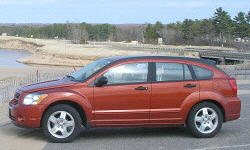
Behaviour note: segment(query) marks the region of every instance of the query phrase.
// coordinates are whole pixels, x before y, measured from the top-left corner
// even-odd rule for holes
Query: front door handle
[[[135,88],[135,90],[148,90],[148,87],[138,86],[140,87]]]
[[[187,84],[183,86],[187,88],[193,88],[197,86],[194,84]]]

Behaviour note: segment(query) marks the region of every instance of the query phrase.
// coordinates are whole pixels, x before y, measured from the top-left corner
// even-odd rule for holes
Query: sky
[[[155,23],[156,21],[160,21],[165,24],[169,23],[173,23],[177,21],[182,21],[187,18],[190,19],[203,19],[212,17],[216,8],[221,7],[228,12],[231,16],[235,16],[240,11],[246,12],[250,11],[250,0],[0,0],[0,23],[64,23],[68,22],[79,23],[83,22],[90,23],[98,23],[121,24],[132,23],[136,24],[151,23]]]

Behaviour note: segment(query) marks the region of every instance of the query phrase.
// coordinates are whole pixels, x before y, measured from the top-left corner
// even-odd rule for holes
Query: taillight
[[[237,84],[235,78],[229,78],[229,82],[231,86],[233,91],[233,95],[236,96],[237,96]]]

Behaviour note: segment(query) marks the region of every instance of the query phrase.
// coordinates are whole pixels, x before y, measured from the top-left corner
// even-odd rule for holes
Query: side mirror
[[[108,81],[107,77],[103,76],[100,77],[96,80],[95,85],[98,87],[100,87],[108,83]]]

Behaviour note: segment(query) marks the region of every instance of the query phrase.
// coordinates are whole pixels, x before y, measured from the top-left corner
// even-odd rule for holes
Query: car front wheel
[[[187,124],[190,131],[193,136],[198,137],[206,138],[215,136],[218,133],[222,126],[223,120],[223,116],[221,110],[215,104],[208,102],[204,102],[198,104],[193,107],[188,117]]]
[[[79,134],[81,130],[81,119],[79,113],[72,107],[68,105],[63,104],[59,104],[52,107],[47,110],[43,118],[43,122],[42,126],[44,133],[48,138],[51,142],[64,143],[72,141]]]

